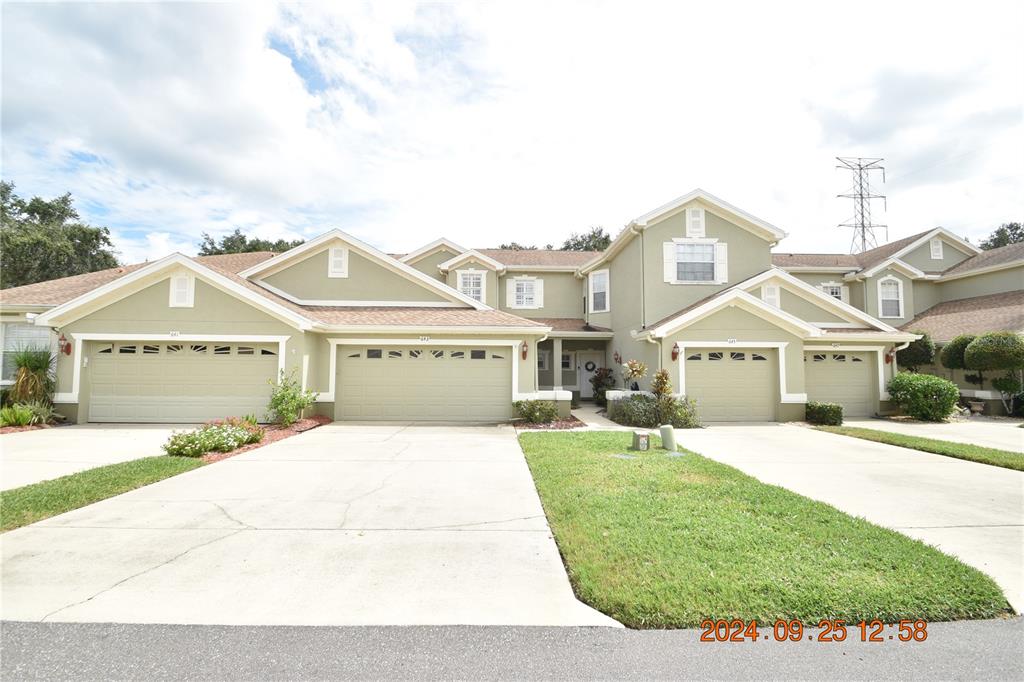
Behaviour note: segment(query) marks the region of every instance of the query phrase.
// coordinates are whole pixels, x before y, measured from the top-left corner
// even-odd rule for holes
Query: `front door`
[[[581,351],[577,353],[580,394],[582,398],[593,398],[593,386],[590,381],[597,369],[603,367],[604,363],[604,353],[599,351]]]

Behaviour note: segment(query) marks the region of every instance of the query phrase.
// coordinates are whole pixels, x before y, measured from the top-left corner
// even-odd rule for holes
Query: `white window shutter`
[[[339,277],[344,278],[348,276],[347,272],[348,264],[348,249],[343,247],[333,247],[329,249],[329,266],[328,277]]]
[[[846,285],[841,285],[841,301],[845,303],[849,304],[849,287]]]
[[[544,304],[544,280],[539,278],[534,281],[534,308],[543,308]]]
[[[686,234],[688,238],[705,238],[705,233],[704,208],[688,208],[687,213]]]
[[[728,265],[727,244],[720,242],[715,244],[715,282],[720,284],[728,282]]]
[[[668,283],[675,282],[677,274],[676,245],[674,242],[667,242],[663,244],[663,271],[664,281]]]
[[[763,285],[762,290],[762,300],[766,303],[774,307],[779,308],[780,306],[780,291],[778,285]]]
[[[516,307],[515,290],[515,280],[510,277],[506,281],[506,306],[510,308]]]
[[[930,253],[931,259],[935,259],[939,260],[943,259],[943,243],[941,239],[933,238],[930,242]]]

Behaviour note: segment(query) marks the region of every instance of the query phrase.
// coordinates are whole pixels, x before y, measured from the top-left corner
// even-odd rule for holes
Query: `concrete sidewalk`
[[[848,419],[843,422],[845,426],[873,429],[908,435],[970,444],[1024,454],[1024,429],[1018,427],[1023,420],[1001,419],[991,419],[983,417],[973,417],[968,420],[939,423],[930,423],[901,420],[873,419]]]
[[[173,431],[192,428],[196,425],[102,424],[81,424],[0,435],[0,491],[59,477],[104,465],[164,454],[161,448]]]
[[[280,625],[493,625],[619,625],[575,599],[513,428],[347,424],[326,426],[3,535],[1,616],[8,620],[97,622]]]
[[[1024,612],[1024,472],[956,459],[829,433],[790,424],[715,424],[705,429],[676,431],[681,446],[735,467],[767,483],[778,485],[933,545],[992,576],[1017,611]]]

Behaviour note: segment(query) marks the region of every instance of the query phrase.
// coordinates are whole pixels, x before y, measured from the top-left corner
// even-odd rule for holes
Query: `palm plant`
[[[55,385],[54,371],[56,359],[49,349],[44,347],[21,347],[12,354],[12,361],[16,369],[12,385],[9,390],[9,399],[13,402],[43,401],[50,402]]]

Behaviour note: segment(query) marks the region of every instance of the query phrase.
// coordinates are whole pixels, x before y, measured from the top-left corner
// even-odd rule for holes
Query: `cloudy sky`
[[[2,174],[23,195],[55,196],[70,190],[86,220],[110,227],[125,262],[196,250],[200,233],[223,234],[235,228],[263,237],[308,238],[336,226],[387,250],[408,250],[442,235],[468,246],[491,246],[503,241],[559,244],[569,233],[602,224],[614,234],[630,219],[698,186],[790,232],[782,251],[847,251],[851,234],[834,226],[852,216],[851,204],[834,196],[849,187],[849,175],[834,169],[836,155],[886,157],[888,209],[874,212],[893,239],[941,224],[976,241],[1001,222],[1024,218],[1024,46],[1024,3],[836,3],[528,2],[409,4],[391,1],[368,4],[2,4]]]

